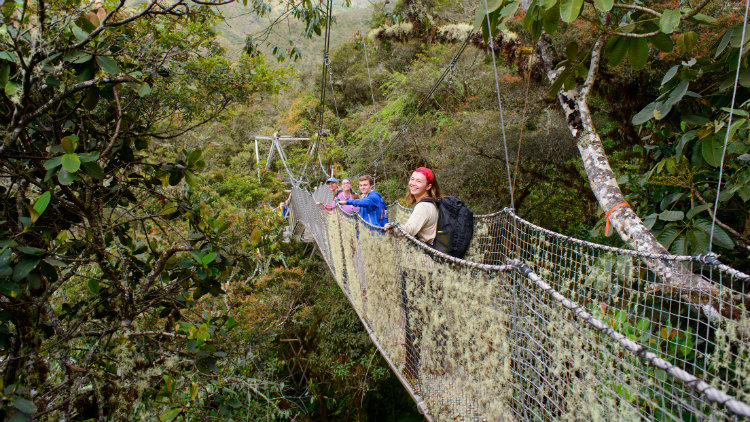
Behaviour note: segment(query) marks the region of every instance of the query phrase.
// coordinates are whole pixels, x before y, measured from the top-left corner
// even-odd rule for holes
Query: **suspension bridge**
[[[750,415],[750,389],[748,385],[750,316],[746,309],[748,276],[716,261],[712,256],[647,256],[631,250],[603,246],[557,234],[521,219],[509,209],[475,217],[475,235],[464,260],[438,252],[408,234],[391,234],[337,208],[330,210],[320,206],[333,198],[324,185],[311,192],[299,187],[292,187],[290,225],[298,236],[304,233],[314,239],[337,282],[359,316],[370,337],[426,417],[432,421],[591,420],[616,421],[649,420],[746,420]],[[644,264],[644,258],[658,259],[712,285],[712,290],[700,293],[703,309],[682,290],[669,288],[670,284]],[[411,211],[396,204],[390,207],[391,221],[404,222]]]
[[[725,421],[750,419],[750,301],[750,276],[720,262],[714,254],[683,256],[645,252],[600,245],[552,232],[518,217],[513,210],[513,194],[505,134],[503,129],[511,208],[474,217],[474,236],[464,260],[441,253],[396,227],[390,233],[336,207],[321,207],[332,202],[332,193],[324,186],[316,186],[306,170],[326,172],[319,155],[327,79],[332,76],[328,54],[330,28],[326,25],[318,134],[312,140],[301,176],[290,169],[280,140],[292,138],[256,137],[256,155],[259,163],[257,140],[272,140],[268,161],[276,150],[292,184],[289,225],[296,238],[315,242],[333,276],[355,310],[370,337],[428,421],[622,421],[645,420],[674,421]],[[362,171],[377,167],[384,150],[405,134],[410,122],[442,81],[449,77],[456,62],[470,40],[470,33],[446,68],[397,135],[385,145],[378,139],[380,157]],[[396,203],[389,207],[390,222],[404,223],[411,211]],[[496,72],[500,126],[504,125]],[[491,35],[489,45],[495,68]]]

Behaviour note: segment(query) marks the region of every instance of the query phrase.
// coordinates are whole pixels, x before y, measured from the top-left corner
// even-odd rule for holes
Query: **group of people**
[[[371,224],[382,227],[388,222],[387,211],[387,205],[378,192],[374,190],[374,179],[369,175],[364,175],[358,178],[358,185],[361,195],[353,191],[351,180],[347,178],[340,180],[341,188],[339,188],[339,180],[333,177],[330,178],[325,182],[333,194],[333,202],[329,205],[323,205],[327,207],[341,206],[342,211],[349,213],[358,212],[363,219]]]
[[[411,215],[406,223],[400,226],[402,230],[428,244],[432,244],[436,236],[439,213],[437,205],[432,199],[436,200],[442,198],[438,184],[434,174],[431,170],[425,167],[418,167],[411,175],[408,184],[405,202],[414,207]],[[390,229],[392,224],[388,223],[387,212],[387,206],[381,196],[374,188],[374,181],[371,175],[364,175],[358,178],[358,185],[361,195],[353,191],[351,180],[347,178],[340,180],[332,177],[327,180],[326,184],[333,194],[333,201],[330,205],[324,204],[328,208],[339,205],[344,212],[351,213],[358,212],[363,219],[371,224]]]

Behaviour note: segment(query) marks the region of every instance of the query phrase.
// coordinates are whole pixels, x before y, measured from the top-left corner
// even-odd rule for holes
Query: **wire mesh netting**
[[[430,419],[477,421],[520,420],[546,421],[571,420],[663,420],[668,421],[745,420],[750,414],[750,358],[747,275],[710,260],[684,256],[651,256],[568,238],[528,223],[509,210],[476,217],[473,241],[464,261],[439,253],[409,235],[392,235],[336,208],[327,209],[316,203],[330,203],[331,193],[323,186],[312,194],[295,186],[291,195],[292,227],[302,224],[318,245],[338,284],[351,302],[378,348]],[[391,221],[404,222],[411,211],[396,204],[389,209]]]

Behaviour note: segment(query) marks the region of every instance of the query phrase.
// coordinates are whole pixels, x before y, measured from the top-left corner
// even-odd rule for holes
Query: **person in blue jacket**
[[[362,197],[359,199],[352,199],[339,201],[339,205],[351,205],[359,207],[359,213],[366,222],[382,227],[388,222],[387,206],[380,194],[373,189],[374,183],[372,176],[368,175],[364,175],[359,178],[358,184]]]

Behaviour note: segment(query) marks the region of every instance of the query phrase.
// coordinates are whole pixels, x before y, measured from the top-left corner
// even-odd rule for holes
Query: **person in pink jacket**
[[[338,192],[336,196],[339,201],[346,201],[352,199],[359,199],[360,197],[357,193],[353,191],[351,182],[349,178],[345,178],[341,180],[341,191]],[[351,205],[341,205],[342,210],[347,213],[351,214],[358,211],[358,207]]]

